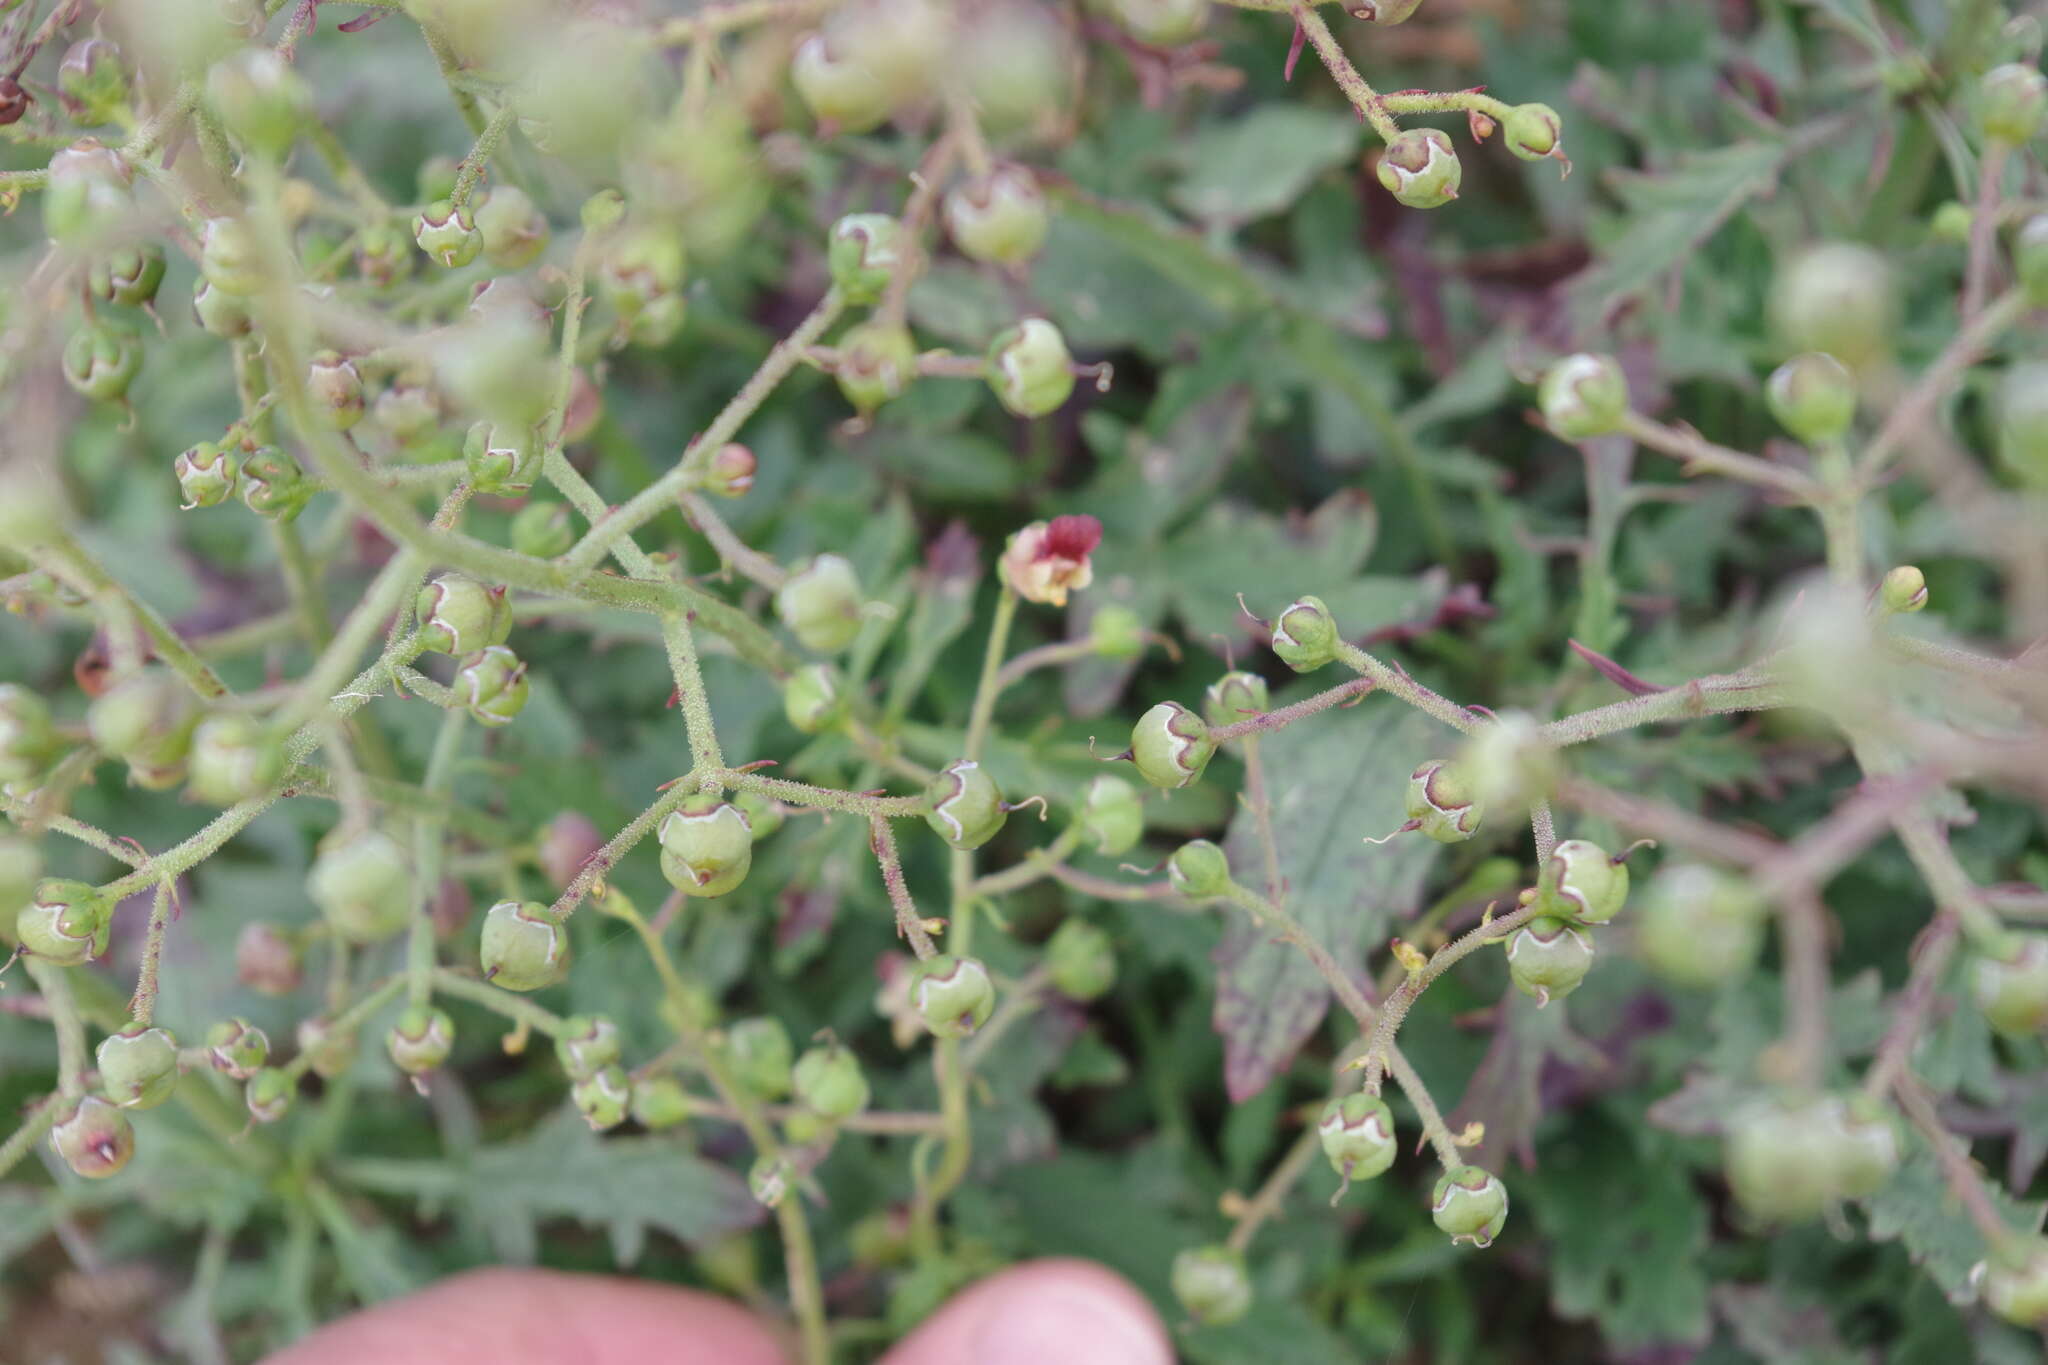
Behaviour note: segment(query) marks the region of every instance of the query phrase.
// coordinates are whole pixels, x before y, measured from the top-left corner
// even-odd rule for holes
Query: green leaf
[[[506,1259],[529,1263],[538,1257],[540,1225],[551,1218],[567,1218],[608,1231],[617,1263],[627,1267],[639,1259],[649,1228],[666,1232],[688,1245],[701,1246],[760,1222],[764,1215],[736,1172],[705,1161],[671,1140],[654,1136],[601,1138],[567,1107],[523,1137],[477,1150],[468,1161],[406,1160],[346,1163],[341,1169],[358,1186],[414,1196],[431,1205],[448,1200],[461,1201],[501,1236]]]
[[[1209,128],[1186,145],[1185,158],[1191,168],[1169,194],[1177,205],[1194,216],[1227,224],[1243,223],[1278,211],[1295,202],[1317,176],[1349,159],[1360,138],[1360,124],[1352,114],[1321,111],[1298,104],[1266,104],[1239,119]]]
[[[1414,913],[1440,846],[1421,836],[1400,837],[1378,846],[1363,841],[1393,831],[1405,817],[1405,774],[1448,742],[1441,725],[1390,698],[1370,698],[1355,710],[1339,710],[1267,735],[1258,744],[1273,803],[1272,818],[1287,909],[1349,970],[1359,970],[1361,946],[1379,942],[1396,919]],[[1214,1023],[1225,1044],[1225,1082],[1232,1100],[1240,1103],[1264,1089],[1325,1017],[1329,988],[1304,955],[1236,912],[1219,948]],[[1264,863],[1254,814],[1240,809],[1224,842],[1235,876],[1247,886],[1263,887]],[[1371,764],[1356,761],[1360,753],[1374,755]],[[1333,673],[1316,681],[1339,682]]]
[[[1934,1152],[1915,1134],[1907,1134],[1908,1153],[1891,1181],[1867,1201],[1870,1237],[1880,1241],[1898,1241],[1944,1292],[1953,1298],[1967,1295],[1969,1270],[1987,1254],[1984,1241],[1972,1220],[1949,1190]],[[1984,1184],[1988,1198],[2006,1226],[2020,1230],[2040,1227],[2044,1203],[2017,1204],[2002,1188],[1987,1179]]]

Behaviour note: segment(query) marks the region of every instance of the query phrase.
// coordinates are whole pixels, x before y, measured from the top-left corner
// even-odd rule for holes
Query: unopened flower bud
[[[1972,207],[1959,201],[1951,200],[1940,205],[1931,217],[1929,227],[1930,235],[1934,240],[1956,246],[1966,245],[1972,233],[1975,215]]]
[[[1232,884],[1227,856],[1221,847],[1209,840],[1194,840],[1180,846],[1169,859],[1167,870],[1169,882],[1180,894],[1191,899],[1207,899],[1225,894]]]
[[[1124,660],[1135,658],[1143,651],[1146,631],[1143,620],[1135,610],[1118,603],[1106,603],[1097,608],[1088,620],[1089,642],[1096,655],[1105,659]]]
[[[137,208],[131,189],[132,173],[123,157],[91,137],[58,152],[50,160],[43,198],[43,221],[48,236],[58,244],[84,250],[117,236],[134,218]]]
[[[687,1094],[674,1076],[656,1075],[633,1082],[630,1116],[640,1126],[651,1131],[658,1131],[673,1127],[685,1121],[691,1116],[692,1110]]]
[[[413,868],[405,848],[389,834],[378,828],[341,829],[323,843],[306,878],[307,892],[337,934],[348,943],[371,944],[391,938],[406,928],[412,914]]]
[[[1342,638],[1331,611],[1319,597],[1305,595],[1285,608],[1275,621],[1270,639],[1275,654],[1297,672],[1314,671],[1334,660]]]
[[[463,701],[470,715],[481,724],[492,727],[509,724],[525,707],[530,694],[526,665],[505,645],[493,645],[465,657],[457,668],[451,688]]]
[[[616,1024],[606,1015],[577,1015],[565,1020],[562,1031],[555,1039],[555,1052],[568,1075],[574,1080],[585,1079],[618,1062],[622,1054],[621,1037]]]
[[[1891,270],[1884,256],[1867,246],[1831,241],[1810,247],[1790,259],[1779,271],[1768,294],[1774,327],[1793,350],[1829,353],[1852,371],[1861,371],[1891,349],[1897,311]]]
[[[2001,948],[1978,955],[1970,963],[1968,979],[1973,1002],[1995,1032],[2018,1039],[2048,1036],[2048,934],[2030,932],[2011,935]]]
[[[1116,22],[1139,42],[1155,47],[1177,47],[1188,43],[1200,35],[1206,25],[1210,7],[1206,0],[1110,0]]]
[[[89,1095],[68,1101],[51,1100],[64,1106],[50,1132],[50,1144],[56,1153],[75,1174],[88,1179],[101,1179],[114,1175],[127,1165],[134,1152],[134,1133],[128,1117],[115,1105],[100,1097]]]
[[[713,454],[706,468],[703,485],[704,492],[733,500],[743,496],[753,488],[758,462],[750,447],[730,441]]]
[[[740,885],[750,871],[753,839],[748,819],[735,805],[707,793],[692,795],[662,820],[657,832],[663,874],[675,888],[687,896],[708,898],[725,895]]]
[[[1539,386],[1538,401],[1545,420],[1553,432],[1566,441],[1584,441],[1618,430],[1630,406],[1627,384],[1619,365],[1611,356],[1577,353],[1558,362],[1547,371]]]
[[[1810,352],[1791,358],[1773,372],[1766,384],[1766,399],[1774,418],[1797,439],[1811,447],[1833,443],[1846,433],[1856,411],[1855,379],[1841,363],[1826,353]]]
[[[1175,1298],[1192,1319],[1206,1326],[1227,1325],[1243,1317],[1253,1302],[1253,1291],[1242,1253],[1228,1245],[1218,1244],[1181,1250],[1173,1261],[1170,1279]],[[1120,0],[1127,7],[1133,0]]]
[[[151,303],[156,297],[166,270],[165,254],[161,246],[152,241],[118,248],[94,263],[87,273],[87,289],[94,297],[125,306],[138,307]]]
[[[1539,103],[1529,103],[1516,106],[1510,110],[1502,126],[1502,138],[1511,153],[1520,159],[1531,161],[1562,156],[1561,144],[1562,138],[1561,119],[1552,107]]]
[[[1028,317],[997,335],[990,343],[985,361],[988,384],[1005,408],[1018,417],[1031,418],[1044,416],[1064,405],[1076,385],[1072,357],[1057,326],[1042,318]]]
[[[282,996],[296,990],[303,981],[300,949],[295,939],[284,930],[265,921],[252,921],[244,925],[238,934],[235,950],[236,976],[240,983],[263,995]]]
[[[1198,780],[1215,750],[1215,742],[1209,737],[1209,728],[1197,714],[1174,702],[1162,702],[1149,709],[1134,726],[1130,746],[1130,755],[1140,775],[1153,786],[1170,789],[1187,786]]]
[[[510,529],[511,547],[519,553],[543,559],[552,559],[567,552],[576,542],[575,526],[568,504],[546,499],[537,499],[526,503],[513,517]]]
[[[837,653],[852,643],[861,628],[861,589],[852,565],[838,554],[819,554],[792,573],[775,595],[778,615],[805,648],[821,653]]]
[[[2020,1327],[2038,1330],[2048,1326],[2048,1238],[2038,1234],[2015,1238],[2011,1247],[2001,1248],[1992,1257],[1978,1263],[1970,1273],[1970,1282],[1975,1286],[1983,1303],[1998,1316]]]
[[[1928,601],[1928,591],[1924,574],[1916,565],[1899,565],[1887,572],[1880,585],[1880,600],[1887,611],[1897,614],[1915,613],[1923,609]]]
[[[162,1028],[132,1022],[102,1040],[95,1053],[101,1086],[109,1100],[121,1108],[153,1108],[168,1099],[178,1083],[178,1045],[174,1035]]]
[[[42,696],[18,684],[0,684],[0,784],[32,783],[40,776],[62,747],[48,705]]]
[[[893,274],[905,265],[901,245],[901,224],[896,218],[875,212],[845,215],[832,226],[828,241],[828,265],[832,280],[849,304],[870,305],[880,298]]]
[[[566,975],[571,955],[567,931],[560,917],[549,906],[536,902],[507,901],[496,902],[486,913],[480,941],[480,961],[485,979],[505,989],[524,992],[555,984]]]
[[[118,47],[108,39],[94,37],[77,42],[67,49],[59,65],[56,82],[61,105],[69,118],[81,126],[91,127],[121,121],[126,115],[132,89],[127,66]]]
[[[1448,135],[1435,128],[1415,128],[1398,133],[1388,144],[1379,161],[1377,174],[1382,185],[1403,205],[1423,209],[1437,208],[1457,198],[1462,176],[1461,164]]]
[[[1069,514],[1044,522],[1033,522],[1010,536],[998,566],[1005,584],[1027,601],[1064,607],[1069,592],[1086,588],[1094,579],[1090,557],[1101,541],[1102,529],[1099,520],[1088,514]]]
[[[356,1058],[358,1039],[354,1030],[337,1027],[334,1021],[319,1017],[310,1017],[300,1021],[294,1033],[298,1051],[306,1059],[311,1070],[323,1079],[333,1079],[344,1073]]]

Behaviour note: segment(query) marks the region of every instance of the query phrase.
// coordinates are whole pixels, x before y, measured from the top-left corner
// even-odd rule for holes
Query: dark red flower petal
[[[1085,559],[1100,542],[1102,535],[1101,523],[1094,516],[1085,514],[1071,514],[1055,518],[1050,522],[1039,555],[1040,559],[1057,558],[1076,560]]]

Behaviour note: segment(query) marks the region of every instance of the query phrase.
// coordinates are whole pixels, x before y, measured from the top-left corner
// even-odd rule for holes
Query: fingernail
[[[1043,1287],[1032,1294],[1008,1299],[994,1308],[975,1333],[973,1361],[980,1365],[1171,1365],[1172,1356],[1155,1319],[1134,1295],[1083,1282]]]

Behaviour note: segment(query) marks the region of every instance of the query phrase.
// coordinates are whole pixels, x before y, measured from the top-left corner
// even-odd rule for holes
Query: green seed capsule
[[[1891,269],[1885,257],[1869,247],[1845,242],[1827,242],[1810,247],[1788,260],[1774,279],[1768,299],[1775,329],[1793,351],[1827,352],[1853,371],[1862,371],[1888,352],[1896,333],[1896,294]]]
[[[347,942],[365,945],[384,941],[402,932],[410,924],[413,889],[413,869],[406,849],[392,836],[379,828],[341,830],[324,842],[307,876],[307,892],[337,934]]]
[[[864,306],[878,301],[893,274],[904,265],[900,222],[891,216],[873,213],[861,213],[844,216],[833,225],[828,240],[828,267],[833,281],[850,304]]]
[[[1048,235],[1050,220],[1048,205],[1035,177],[1026,169],[1011,163],[995,166],[986,176],[958,183],[942,198],[941,213],[947,232],[962,253],[973,261],[1014,266],[1036,255]]]
[[[61,368],[67,382],[82,396],[97,401],[110,402],[123,398],[141,366],[143,353],[140,338],[133,330],[123,325],[102,322],[86,324],[73,333],[63,351]]]
[[[571,1091],[572,1102],[593,1131],[603,1131],[623,1123],[631,1111],[633,1085],[624,1070],[615,1065],[605,1067],[576,1082]]]
[[[1972,999],[1994,1031],[2014,1039],[2048,1036],[2048,934],[2033,932],[2010,935],[2001,951],[1977,956],[1970,964],[1968,977]]]
[[[95,1053],[102,1088],[108,1099],[121,1108],[152,1108],[166,1101],[175,1089],[179,1078],[177,1040],[168,1030],[132,1022],[102,1040]]]
[[[1105,659],[1126,660],[1136,658],[1143,651],[1146,635],[1144,621],[1134,610],[1117,603],[1107,603],[1097,608],[1089,619],[1089,642],[1095,654]]]
[[[1411,774],[1406,797],[1406,814],[1427,837],[1442,843],[1460,842],[1476,833],[1483,816],[1483,808],[1477,800],[1459,767],[1444,760],[1428,760]]]
[[[799,1103],[821,1118],[835,1122],[842,1121],[864,1111],[869,1103],[870,1089],[858,1059],[851,1051],[834,1042],[808,1049],[796,1062],[792,1075],[794,1094]]]
[[[1275,621],[1271,637],[1271,648],[1280,659],[1297,672],[1307,672],[1322,668],[1336,658],[1338,647],[1342,642],[1340,631],[1327,605],[1318,597],[1304,596],[1285,608]]]
[[[888,401],[902,395],[916,375],[917,347],[908,329],[899,324],[871,320],[849,330],[839,343],[835,376],[842,395],[864,418]]]
[[[781,828],[786,818],[783,808],[773,799],[753,791],[740,791],[733,796],[732,803],[747,820],[752,841],[757,844]]]
[[[1847,431],[1854,416],[1856,401],[1855,379],[1837,359],[1824,353],[1811,352],[1794,357],[1775,369],[1766,384],[1766,399],[1773,416],[1793,437],[1810,446],[1826,445],[1840,439]]]
[[[1266,681],[1258,675],[1239,670],[1227,673],[1204,692],[1203,719],[1212,728],[1235,724],[1263,714],[1270,709],[1270,697]]]
[[[2048,307],[2048,212],[2029,217],[2014,236],[2012,249],[2016,273],[2029,304],[2036,308]]]
[[[486,913],[480,941],[479,957],[485,979],[508,990],[526,992],[557,984],[567,973],[571,955],[566,926],[550,907],[537,902],[507,901],[496,902]]]
[[[135,220],[137,205],[131,190],[132,173],[123,157],[94,138],[86,138],[56,153],[50,160],[43,198],[44,227],[52,242],[81,251],[107,244]]]
[[[1924,574],[1916,565],[1899,565],[1888,571],[1880,585],[1880,600],[1885,610],[1895,614],[1906,614],[1916,612],[1924,608],[1929,597]]]
[[[0,784],[31,783],[38,779],[62,747],[47,702],[38,694],[19,684],[0,684]]]
[[[1376,1178],[1390,1168],[1398,1152],[1395,1124],[1389,1107],[1383,1100],[1361,1091],[1330,1099],[1323,1108],[1317,1128],[1322,1149],[1335,1171],[1347,1181],[1361,1181]]]
[[[1433,127],[1404,130],[1389,142],[1380,159],[1377,173],[1381,184],[1403,205],[1420,209],[1436,208],[1457,199],[1462,177],[1462,166],[1448,135]]]
[[[1575,442],[1587,440],[1619,430],[1630,404],[1626,380],[1618,363],[1610,356],[1578,353],[1559,361],[1546,372],[1538,388],[1538,403],[1547,424],[1562,439]]]
[[[794,1052],[787,1031],[778,1019],[768,1016],[756,1016],[736,1021],[725,1031],[722,1048],[730,1075],[735,1084],[757,1098],[774,1101],[790,1093],[793,1080]]]
[[[0,914],[15,914],[33,898],[35,887],[42,877],[43,860],[36,844],[30,839],[0,831]]]
[[[516,552],[542,559],[552,559],[568,552],[576,542],[575,527],[568,504],[537,498],[527,503],[514,515],[510,528],[510,543]]]
[[[268,1124],[280,1121],[287,1115],[296,1096],[296,1081],[290,1074],[278,1068],[265,1067],[253,1072],[245,1086],[245,1103],[251,1119],[258,1124]]]
[[[95,37],[76,42],[64,54],[57,73],[58,99],[68,117],[82,126],[97,126],[122,120],[127,116],[131,90],[128,68],[117,46],[107,39]]]
[[[428,582],[419,592],[415,606],[418,623],[417,643],[426,649],[454,655],[468,655],[504,642],[510,630],[510,608],[504,588],[490,588],[462,574],[445,573]]]
[[[565,1020],[563,1030],[555,1039],[555,1051],[565,1070],[573,1080],[581,1080],[619,1062],[622,1054],[621,1039],[617,1026],[607,1015],[578,1015]]]
[[[280,158],[288,151],[301,130],[313,116],[313,98],[308,84],[278,52],[268,47],[248,47],[216,64],[208,73],[206,82],[207,100],[229,132],[246,147],[264,158]]]
[[[754,485],[759,462],[750,448],[738,442],[728,442],[713,454],[705,469],[702,487],[706,493],[729,499],[742,498]]]
[[[1072,357],[1057,326],[1042,318],[1029,317],[996,335],[986,352],[985,371],[989,385],[1004,407],[1017,417],[1032,418],[1048,415],[1062,406],[1073,392],[1075,377]]]
[[[840,555],[820,553],[794,572],[776,593],[778,617],[804,647],[819,653],[837,653],[850,645],[859,634],[861,623],[861,597],[859,581],[851,564]]]
[[[414,258],[414,241],[411,233],[401,221],[383,220],[370,223],[358,232],[355,249],[355,267],[362,279],[375,286],[387,288],[406,278],[410,273]]]
[[[1110,0],[1110,8],[1118,24],[1140,42],[1155,47],[1178,47],[1194,40],[1205,28],[1210,7],[1206,0]]]
[[[814,663],[798,668],[784,684],[782,693],[785,715],[793,727],[803,734],[819,733],[834,725],[845,711],[845,699],[840,689],[836,673],[828,664]]]
[[[1178,1303],[1196,1322],[1209,1326],[1226,1325],[1243,1317],[1253,1302],[1253,1291],[1242,1254],[1225,1244],[1184,1249],[1175,1256],[1171,1271],[1171,1285]]]
[[[1595,955],[1590,936],[1561,920],[1540,917],[1518,929],[1506,947],[1511,979],[1520,990],[1538,1000],[1539,1007],[1573,992],[1589,973]]]
[[[551,232],[547,219],[524,191],[513,185],[502,185],[490,191],[475,211],[474,222],[482,238],[482,252],[491,265],[507,271],[521,271],[539,257],[549,243]]]
[[[1604,924],[1622,908],[1630,884],[1626,865],[1615,860],[1597,845],[1585,840],[1568,840],[1556,845],[1546,869],[1545,903],[1561,917],[1580,924]]]
[[[253,327],[253,321],[242,298],[216,286],[212,280],[202,275],[195,284],[193,315],[202,329],[213,335],[225,338],[238,338],[248,335]]]
[[[449,199],[441,199],[427,206],[414,220],[414,238],[420,249],[442,267],[457,268],[470,264],[483,249],[483,236],[477,229],[467,206],[457,208]]]
[[[50,1133],[51,1147],[75,1174],[88,1179],[101,1179],[114,1175],[127,1165],[134,1152],[134,1132],[126,1115],[113,1104],[97,1096],[87,1095],[65,1103]]]
[[[1097,926],[1079,918],[1070,917],[1062,923],[1048,942],[1045,951],[1045,966],[1054,988],[1070,999],[1086,1002],[1100,998],[1110,990],[1116,979],[1117,967],[1114,949],[1108,934]]]
[[[1153,785],[1167,790],[1187,786],[1198,780],[1216,748],[1203,719],[1176,702],[1162,702],[1149,709],[1134,726],[1129,753],[1141,777]]]
[[[168,669],[151,666],[124,676],[95,699],[87,714],[87,727],[95,745],[103,752],[135,764],[159,769],[181,763],[190,751],[193,732],[199,720],[199,705],[189,688]]]
[[[2000,65],[1986,72],[1979,83],[1975,101],[1978,127],[1986,140],[2018,147],[2030,141],[2040,129],[2048,111],[2048,77],[2032,65],[2014,62]]]
[[[752,832],[747,818],[735,805],[702,792],[692,796],[664,818],[657,831],[662,871],[673,887],[691,897],[723,896],[739,886],[751,868]]]
[[[297,517],[311,499],[314,489],[295,460],[275,447],[264,446],[250,453],[243,459],[240,475],[240,489],[244,505],[258,515],[288,523]]]
[[[181,453],[174,461],[174,470],[183,500],[181,506],[186,510],[219,506],[236,494],[240,463],[232,453],[211,442],[202,442]]]
[[[423,1005],[411,1005],[401,1014],[386,1037],[386,1051],[399,1070],[411,1076],[423,1075],[443,1065],[452,1051],[455,1035],[453,1020],[444,1010]]]
[[[1752,1218],[1771,1225],[1808,1221],[1845,1196],[1843,1157],[1837,1099],[1825,1096],[1794,1099],[1768,1099],[1749,1105],[1730,1119],[1725,1137],[1724,1161],[1727,1180],[1739,1203]]]
[[[57,966],[77,966],[104,955],[108,944],[113,909],[95,887],[79,881],[47,877],[37,884],[30,903],[19,910],[14,927],[21,952]]]
[[[237,1017],[220,1021],[211,1027],[206,1036],[206,1046],[212,1067],[231,1079],[246,1080],[264,1066],[270,1051],[267,1036],[247,1020]]]
[[[1661,976],[1680,985],[1705,989],[1742,977],[1753,969],[1764,945],[1769,908],[1746,878],[1717,869],[1692,864],[1663,867],[1651,882],[1643,899],[1637,946],[1646,963]]]
[[[1971,1269],[1970,1281],[1987,1307],[2007,1321],[2024,1328],[2040,1329],[2048,1326],[2048,1238],[2038,1234],[2014,1239],[2013,1244]]]
[[[1076,819],[1084,839],[1103,855],[1113,857],[1120,856],[1136,846],[1144,831],[1144,813],[1137,789],[1121,779],[1105,773],[1092,778],[1084,789]]]
[[[492,727],[507,725],[525,708],[530,692],[526,666],[508,647],[493,645],[463,659],[454,676],[452,689],[463,701],[470,715],[480,723]]]
[[[206,280],[221,292],[239,299],[244,299],[259,293],[267,277],[263,260],[254,233],[241,218],[219,217],[206,222],[201,231],[200,268]]]
[[[633,1082],[630,1115],[637,1124],[651,1131],[658,1131],[679,1125],[691,1116],[692,1110],[688,1096],[679,1082],[670,1076],[653,1076]]]
[[[1490,1245],[1504,1225],[1508,1210],[1508,1195],[1502,1182],[1490,1172],[1468,1164],[1445,1172],[1435,1186],[1431,1209],[1433,1220],[1439,1228],[1450,1236],[1453,1244],[1467,1243],[1482,1249]]]
[[[283,775],[285,759],[282,743],[257,718],[239,713],[216,714],[201,721],[193,734],[189,764],[189,781],[191,794],[211,804],[227,806],[266,795]]]
[[[766,1208],[775,1209],[783,1202],[795,1180],[794,1170],[788,1158],[765,1153],[758,1157],[750,1170],[748,1179],[750,1192],[757,1202]]]
[[[979,959],[942,954],[919,962],[912,977],[911,1003],[935,1036],[961,1038],[971,1035],[987,1020],[995,1005],[995,990],[985,966]]]
[[[2020,482],[2036,489],[2048,488],[2048,361],[2026,360],[2009,366],[1999,386],[1997,401],[1997,445],[2000,461]]]
[[[339,1028],[329,1019],[313,1017],[302,1020],[296,1027],[295,1036],[298,1051],[307,1061],[312,1071],[324,1079],[335,1079],[347,1071],[354,1061],[358,1050],[358,1039],[355,1030]]]
[[[860,133],[873,129],[886,118],[896,102],[887,85],[860,64],[846,56],[823,33],[814,33],[800,42],[791,60],[790,74],[797,93],[819,123],[839,132]]]
[[[120,248],[96,262],[88,271],[87,289],[95,297],[124,306],[139,307],[152,303],[155,298],[166,270],[165,254],[162,247],[152,241]]]
[[[1183,895],[1192,899],[1206,899],[1226,894],[1231,884],[1230,873],[1227,857],[1221,847],[1208,840],[1195,840],[1184,844],[1170,857],[1167,870],[1170,883]]]
[[[974,760],[961,758],[941,771],[928,783],[924,795],[931,808],[926,817],[928,825],[955,849],[973,850],[987,843],[1005,825],[1007,813],[1000,790],[985,768]]]

